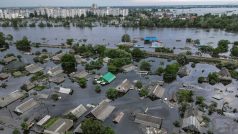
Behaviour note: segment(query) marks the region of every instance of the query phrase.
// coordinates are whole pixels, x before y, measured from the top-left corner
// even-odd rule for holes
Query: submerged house
[[[228,69],[224,67],[223,67],[218,74],[219,76],[220,81],[224,84],[225,84],[225,85],[230,83],[232,80],[231,75]]]
[[[60,74],[64,72],[63,71],[60,66],[55,66],[57,67],[53,67],[53,68],[48,70],[47,74],[49,74],[51,76],[55,76]]]
[[[144,40],[144,44],[151,44],[153,42],[157,42],[159,39],[156,37],[145,37]]]
[[[10,75],[11,74],[5,73],[0,73],[0,80],[4,80],[8,78]]]
[[[154,86],[149,88],[149,97],[153,100],[158,99],[162,99],[164,95],[165,89],[158,84]]]
[[[71,114],[75,116],[76,118],[80,118],[83,114],[87,112],[87,110],[81,103],[80,105],[73,109],[68,112],[67,114]]]
[[[4,63],[7,64],[8,64],[13,61],[17,60],[18,59],[14,56],[8,56],[10,57],[5,57],[3,60]]]
[[[146,114],[140,113],[135,113],[135,118],[134,122],[141,124],[147,127],[151,127],[161,129],[163,119],[162,119],[159,117],[154,116]]]
[[[128,72],[132,71],[136,69],[136,66],[132,64],[128,64],[128,65],[123,66],[122,69],[124,72]]]
[[[25,67],[26,72],[27,71],[31,74],[33,74],[43,70],[43,68],[39,66],[34,64],[31,64]]]
[[[15,112],[19,114],[22,114],[27,111],[31,109],[37,105],[39,103],[37,102],[32,98],[30,99],[25,102],[21,104],[15,108]]]
[[[9,95],[1,96],[0,99],[0,108],[2,108],[9,105],[10,104],[19,99],[23,97],[24,97],[24,96],[26,92],[21,90],[18,90],[14,91],[8,94]]]
[[[53,123],[53,124],[48,127],[48,128],[44,130],[44,134],[65,134],[71,127],[72,129],[73,124],[73,120],[60,118],[58,119],[54,122]]]
[[[198,133],[202,132],[201,131],[200,123],[199,122],[195,116],[189,116],[191,117],[184,118],[183,121],[182,125],[182,129],[185,131],[191,132],[195,134]]]
[[[106,84],[110,83],[117,78],[116,77],[116,76],[110,72],[107,73],[99,78],[99,80],[101,83],[102,84]]]
[[[71,79],[78,79],[87,77],[89,74],[89,73],[84,70],[83,71],[77,72],[73,72],[69,75]]]
[[[123,82],[116,87],[116,90],[121,93],[127,93],[129,90],[134,88],[130,81],[127,79],[126,78]]]
[[[99,120],[103,121],[110,116],[110,114],[114,111],[115,107],[115,106],[110,105],[108,100],[104,100],[102,101],[90,112],[89,116],[91,116]]]
[[[65,53],[63,51],[62,53],[56,54],[56,55],[52,57],[52,61],[55,62],[57,62],[58,63],[61,59]]]

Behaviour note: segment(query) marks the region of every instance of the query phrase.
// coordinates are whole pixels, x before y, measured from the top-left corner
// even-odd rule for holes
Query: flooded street
[[[201,45],[204,45],[209,43],[216,47],[217,42],[223,38],[232,42],[238,39],[238,33],[229,33],[221,30],[187,29],[164,28],[146,29],[141,29],[106,27],[80,28],[21,28],[17,29],[0,27],[0,32],[4,32],[6,34],[12,34],[15,40],[20,40],[23,36],[27,36],[32,42],[37,42],[55,45],[65,42],[68,37],[77,40],[86,38],[88,44],[109,44],[109,47],[116,47],[115,44],[121,43],[121,36],[126,33],[130,35],[133,38],[142,38],[146,36],[157,36],[164,46],[171,48],[176,47],[175,52],[179,54],[182,50],[178,48],[190,47],[196,51],[195,47],[185,43],[187,38],[200,39]],[[7,116],[20,121],[31,116],[42,116],[48,114],[54,116],[58,116],[62,115],[71,109],[81,104],[93,104],[95,105],[102,100],[107,98],[105,94],[108,88],[115,87],[125,79],[127,79],[132,82],[135,80],[140,80],[146,86],[164,79],[162,76],[154,75],[149,75],[145,77],[138,75],[136,69],[131,72],[127,73],[120,73],[116,75],[116,80],[108,85],[102,87],[102,90],[100,94],[95,92],[95,85],[92,84],[93,82],[94,75],[91,74],[88,78],[87,87],[83,89],[77,83],[73,83],[67,76],[65,81],[61,84],[59,86],[70,88],[74,91],[72,95],[61,95],[62,99],[56,102],[52,100],[43,101],[39,106],[19,116],[12,112],[17,105],[29,99],[29,97],[21,101],[19,100],[2,109],[0,116]],[[142,134],[140,125],[136,124],[133,120],[132,114],[135,112],[144,112],[148,108],[147,113],[155,116],[162,117],[164,121],[162,127],[166,129],[168,133],[177,132],[174,128],[173,122],[180,119],[177,107],[173,107],[163,100],[157,100],[153,101],[147,98],[141,98],[136,90],[131,90],[128,93],[112,102],[111,104],[116,107],[111,116],[105,120],[105,124],[112,127],[116,132],[118,134]],[[206,77],[211,72],[218,72],[220,71],[215,65],[202,63],[197,63],[193,69],[190,64],[186,65],[189,70],[189,75],[181,78],[177,75],[177,80],[171,83],[164,85],[165,91],[165,97],[167,98],[182,87],[184,82],[189,85],[196,95],[204,96],[207,101],[215,100],[212,97],[215,92],[214,88],[218,88],[223,91],[222,97],[228,101],[230,106],[238,109],[237,99],[235,96],[238,92],[237,88],[238,82],[232,78],[232,83],[226,86],[219,84],[213,86],[206,83],[200,84],[198,82],[198,77],[202,76]],[[234,134],[238,132],[238,126],[229,118],[212,115],[211,117],[212,127],[215,134],[220,134],[224,133]],[[0,88],[0,96],[6,95],[20,88],[24,82],[29,81],[31,75],[27,76],[15,78],[12,76],[7,81],[8,85],[6,89]],[[144,59],[150,62],[152,72],[155,72],[159,66],[165,67],[166,65],[176,62],[165,59],[148,57],[150,58]],[[16,55],[21,55],[23,63],[33,63],[33,56],[24,54],[16,50],[17,49],[11,45],[9,50],[0,53],[1,60],[7,53],[12,53]],[[34,92],[43,93],[50,95],[54,93],[52,88],[58,85],[51,83],[48,84],[46,89],[40,92],[32,90],[29,93],[32,98]],[[124,112],[125,115],[119,124],[114,124],[112,121],[115,116],[119,112]],[[39,65],[45,69],[45,73],[50,68],[57,65],[51,61]],[[96,72],[97,73],[103,74],[107,72],[107,66],[105,63],[104,67]],[[54,48],[47,48],[48,52],[54,53],[62,49]],[[33,48],[32,52],[41,51],[45,48]],[[78,63],[77,69],[82,69],[85,67]],[[153,51],[155,50],[146,46],[145,50]],[[229,93],[225,91],[227,88],[233,91],[233,93]],[[143,44],[143,41],[139,40],[136,44]],[[181,40],[180,42],[176,42],[176,40]],[[68,51],[67,49],[63,49],[63,51]],[[78,125],[82,118],[76,124]],[[46,40],[42,40],[42,38],[46,38]],[[232,122],[230,125],[228,121]],[[0,69],[3,67],[1,64]]]

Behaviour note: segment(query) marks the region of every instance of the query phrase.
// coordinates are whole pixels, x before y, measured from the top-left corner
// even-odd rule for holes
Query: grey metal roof
[[[186,130],[197,132],[200,132],[201,130],[200,124],[196,117],[194,116],[189,116],[191,117],[184,118],[183,121],[182,127],[185,131]]]
[[[91,112],[92,115],[99,120],[103,121],[112,113],[115,108],[115,106],[111,106],[108,101],[104,100],[100,102]]]
[[[145,125],[146,126],[158,128],[161,128],[162,120],[160,117],[158,117],[146,114],[140,113],[135,113],[135,122],[141,124]]]

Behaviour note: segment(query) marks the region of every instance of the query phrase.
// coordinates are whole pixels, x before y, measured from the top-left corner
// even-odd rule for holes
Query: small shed
[[[55,87],[56,90],[57,88],[59,93],[67,94],[71,94],[73,91],[73,90],[69,88],[59,87]]]
[[[124,113],[123,112],[119,112],[121,113],[117,114],[113,121],[115,123],[119,123],[120,122],[124,115]]]
[[[50,115],[47,115],[45,116],[39,121],[37,123],[38,126],[41,126],[48,121],[51,117]]]

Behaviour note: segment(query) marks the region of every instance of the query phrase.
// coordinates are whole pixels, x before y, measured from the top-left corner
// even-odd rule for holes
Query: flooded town
[[[125,7],[98,7],[96,3],[89,7],[69,7],[65,8],[47,7],[32,8],[0,7],[0,134],[200,134],[238,134],[238,103],[238,48],[238,6],[181,6]]]

